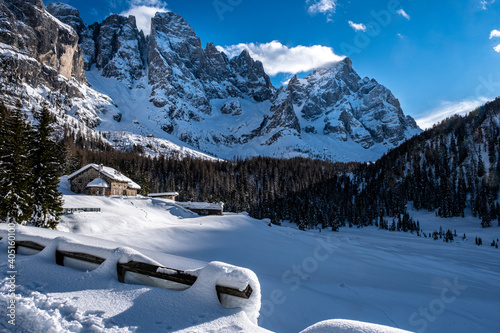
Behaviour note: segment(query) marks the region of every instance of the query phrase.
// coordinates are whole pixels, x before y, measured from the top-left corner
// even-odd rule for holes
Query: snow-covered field
[[[478,220],[473,218],[442,220],[427,212],[412,212],[425,231],[456,229],[458,235],[467,234],[465,242],[460,238],[450,244],[406,233],[380,231],[373,227],[361,228],[342,228],[338,234],[327,230],[300,231],[292,227],[269,227],[267,221],[254,220],[245,214],[199,217],[167,201],[139,197],[131,198],[116,197],[100,198],[72,194],[63,186],[65,208],[102,208],[102,213],[78,213],[65,215],[57,231],[18,226],[16,233],[17,240],[34,239],[49,246],[37,256],[18,255],[16,259],[18,300],[17,307],[18,332],[169,332],[174,331],[197,332],[259,332],[267,330],[278,332],[299,332],[313,325],[305,332],[396,332],[379,324],[415,332],[497,332],[500,327],[498,302],[500,298],[500,250],[490,246],[492,240],[500,237],[500,226],[481,230]],[[117,260],[129,259],[136,256],[144,256],[165,266],[181,269],[206,268],[204,278],[185,291],[173,291],[140,285],[119,283],[114,275]],[[256,274],[261,290],[261,309],[257,324],[252,322],[252,310],[225,309],[218,303],[216,295],[207,288],[224,265],[209,262],[215,261],[247,268]],[[72,243],[87,244],[108,253],[110,258],[99,269],[86,272],[56,265],[52,257],[55,245],[71,247]],[[7,264],[3,259],[0,266],[2,304],[7,304],[8,283]],[[9,331],[12,327],[7,325],[6,306],[0,309],[0,326]],[[0,251],[7,257],[7,245],[4,238],[0,243]],[[478,247],[474,241],[476,236],[482,237],[484,246]],[[6,236],[7,225],[0,225],[0,236]]]

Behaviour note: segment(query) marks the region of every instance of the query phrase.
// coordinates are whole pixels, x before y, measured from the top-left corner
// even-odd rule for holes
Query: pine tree
[[[0,132],[2,133],[0,137],[0,215],[3,221],[23,224],[28,220],[31,213],[31,196],[29,192],[29,184],[31,177],[31,170],[29,159],[30,147],[27,139],[29,128],[20,109],[16,109],[9,111],[2,103],[0,106]]]
[[[41,111],[35,114],[35,118],[38,122],[32,135],[33,147],[31,158],[33,162],[33,180],[30,184],[30,191],[33,196],[33,212],[31,218],[31,223],[37,227],[53,228],[57,225],[62,211],[62,195],[58,190],[59,179],[63,173],[63,160],[61,157],[60,150],[54,138],[54,131],[52,127],[53,122],[49,110],[44,106]]]

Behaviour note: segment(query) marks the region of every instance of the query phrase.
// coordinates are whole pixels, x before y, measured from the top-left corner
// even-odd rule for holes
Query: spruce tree
[[[41,111],[35,114],[35,118],[38,122],[32,135],[33,147],[31,157],[33,165],[33,178],[30,184],[30,191],[33,197],[33,210],[30,221],[34,226],[49,228],[55,228],[58,223],[62,210],[62,195],[58,190],[59,179],[63,173],[63,161],[61,157],[60,150],[57,143],[54,138],[53,120],[49,111],[45,106]]]
[[[2,103],[0,106],[0,144],[0,216],[3,222],[25,224],[31,214],[31,202],[32,198],[29,191],[29,184],[31,177],[31,168],[29,159],[30,149],[28,137],[29,128],[20,109],[8,110]]]
[[[8,170],[4,160],[7,155],[7,150],[6,148],[8,135],[7,137],[7,121],[9,116],[9,112],[3,103],[0,103],[0,186],[0,221],[5,222],[7,213],[7,208],[5,204],[4,199],[7,193],[7,188],[5,183]]]

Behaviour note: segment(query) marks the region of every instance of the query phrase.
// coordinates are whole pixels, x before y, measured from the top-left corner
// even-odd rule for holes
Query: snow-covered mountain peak
[[[320,76],[329,75],[327,74],[335,75],[339,72],[348,72],[353,71],[353,68],[352,61],[349,57],[345,57],[345,58],[339,61],[332,63],[326,65],[322,67],[314,69],[312,74],[309,75],[315,76],[316,75]]]
[[[395,146],[419,131],[418,127],[411,117],[405,117],[398,101],[387,88],[368,78],[363,79],[354,71],[350,57],[339,62],[323,68],[318,69],[304,79],[292,78],[286,90],[281,90],[282,97],[277,99],[289,103],[288,99],[292,101],[296,115],[300,121],[302,130],[307,133],[317,134],[321,133],[347,143],[352,140],[363,148],[368,149],[378,145],[386,146],[390,145]]]
[[[187,42],[196,48],[201,48],[201,42],[194,30],[181,16],[172,12],[158,12],[152,19],[152,33],[161,34],[163,38],[167,38],[173,45],[178,44],[184,44]]]

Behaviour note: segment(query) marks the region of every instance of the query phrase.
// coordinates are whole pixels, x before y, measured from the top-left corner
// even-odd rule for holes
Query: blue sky
[[[389,88],[400,101],[404,112],[419,120],[422,128],[453,113],[462,113],[500,95],[500,0],[377,0],[371,1],[351,0],[100,0],[68,0],[62,1],[79,9],[82,17],[86,23],[101,21],[110,13],[133,13],[146,18],[157,10],[170,10],[183,16],[195,30],[203,43],[212,42],[225,49],[227,53],[234,54],[247,47],[253,56],[263,62],[276,87],[295,74],[304,75],[314,67],[337,61],[347,55],[351,57],[354,68],[360,75],[372,77]]]

